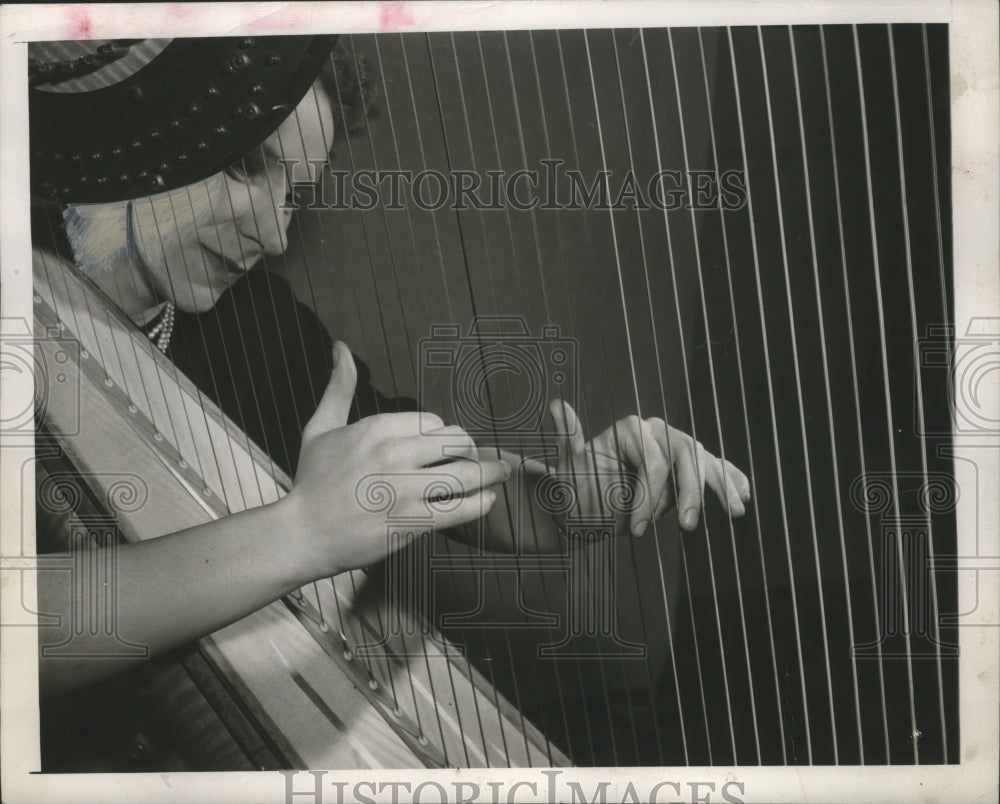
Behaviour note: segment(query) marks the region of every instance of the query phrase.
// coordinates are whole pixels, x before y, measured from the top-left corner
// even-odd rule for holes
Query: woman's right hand
[[[426,520],[425,530],[456,527],[486,515],[497,497],[490,487],[503,482],[510,475],[510,466],[502,460],[480,460],[474,441],[458,426],[445,427],[439,416],[423,413],[393,413],[374,416],[346,425],[356,385],[356,368],[349,348],[338,340],[333,349],[334,370],[318,408],[303,430],[301,453],[292,490],[277,504],[282,510],[280,521],[288,523],[288,537],[300,555],[303,574],[310,580],[373,564],[403,544],[389,541],[390,519]],[[455,496],[444,503],[428,504],[448,493]],[[371,497],[392,501],[390,505],[373,505]]]

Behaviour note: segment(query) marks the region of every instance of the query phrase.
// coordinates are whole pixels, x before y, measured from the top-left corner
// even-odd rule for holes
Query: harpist
[[[577,477],[576,499],[580,513],[600,513],[600,478],[630,474],[636,503],[621,515],[621,532],[640,538],[650,523],[674,509],[682,529],[693,530],[700,518],[706,485],[731,516],[742,516],[751,491],[744,474],[659,418],[625,417],[588,441],[570,404],[556,399],[549,409],[561,444],[552,466],[524,464],[511,453],[478,447],[465,431],[406,400],[389,398],[376,391],[367,368],[342,341],[334,343],[313,311],[296,300],[286,280],[256,266],[286,251],[291,210],[289,166],[316,165],[365,127],[375,100],[366,62],[343,48],[289,39],[157,41],[42,43],[32,52],[32,213],[36,282],[46,282],[57,296],[62,272],[85,277],[295,480],[288,494],[275,502],[206,524],[119,547],[118,627],[156,657],[216,630],[318,578],[372,565],[386,556],[383,520],[357,503],[357,480],[373,473],[404,473],[394,490],[401,507],[418,507],[429,492],[420,477],[445,463],[455,482],[452,505],[432,523],[461,537],[464,526],[485,516],[497,550],[511,545],[530,516],[534,550],[559,549],[561,523],[544,511],[520,511],[521,521],[507,509],[503,485],[532,484],[552,471]],[[43,697],[95,686],[135,662],[60,658],[39,663]],[[60,575],[40,574],[39,610],[67,613],[72,602]],[[59,549],[58,524],[39,518],[39,544]],[[114,115],[101,116],[85,103],[88,93],[113,100]],[[44,629],[42,645],[63,640],[59,628]]]

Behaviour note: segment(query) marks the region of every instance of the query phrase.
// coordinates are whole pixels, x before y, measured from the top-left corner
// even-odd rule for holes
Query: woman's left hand
[[[619,515],[628,513],[630,533],[639,537],[676,502],[680,527],[689,531],[697,527],[704,502],[704,490],[706,483],[732,518],[742,516],[751,497],[750,485],[746,476],[732,464],[713,455],[689,435],[666,424],[662,418],[642,419],[634,415],[623,418],[589,442],[585,442],[578,417],[568,403],[558,399],[549,406],[557,432],[559,455],[556,470],[558,477],[572,476],[576,486],[577,515],[596,516],[608,513],[608,500],[623,500],[620,485],[627,478],[631,487],[623,497],[629,498],[627,508],[613,511]]]

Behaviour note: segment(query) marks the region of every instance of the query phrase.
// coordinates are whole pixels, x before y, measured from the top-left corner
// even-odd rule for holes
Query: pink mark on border
[[[67,20],[67,31],[63,38],[68,40],[87,39],[93,38],[92,33],[92,26],[88,6],[63,6],[62,11],[66,14]]]
[[[411,12],[407,4],[402,2],[382,2],[379,7],[379,22],[381,30],[387,32],[403,29],[413,25],[415,21]]]
[[[196,7],[189,3],[173,3],[168,6],[167,11],[167,18],[172,21],[197,19],[199,13]]]
[[[251,31],[290,31],[294,33],[304,33],[303,28],[308,28],[310,21],[310,16],[299,9],[295,8],[295,4],[291,4],[277,11],[262,14],[255,4],[247,4],[244,12],[243,27]]]

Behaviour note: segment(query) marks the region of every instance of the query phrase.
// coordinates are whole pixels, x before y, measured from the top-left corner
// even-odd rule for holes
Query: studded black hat
[[[33,43],[29,50],[29,99],[32,195],[34,203],[89,203],[118,201],[178,188],[219,172],[265,140],[300,102],[330,55],[336,36],[249,37]]]

